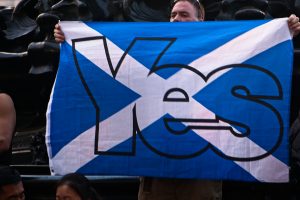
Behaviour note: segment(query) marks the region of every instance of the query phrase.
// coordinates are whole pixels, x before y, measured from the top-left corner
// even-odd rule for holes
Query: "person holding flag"
[[[169,200],[178,199],[201,200],[222,199],[222,182],[220,181],[203,180],[183,179],[173,179],[151,178],[145,177],[141,178],[141,182],[139,190],[139,200]],[[203,7],[198,0],[175,0],[172,5],[171,8],[170,22],[199,22],[204,21],[205,17],[205,12]],[[299,19],[296,15],[292,14],[288,19],[288,24],[291,34],[294,36],[298,35],[300,31],[300,26]],[[62,31],[59,24],[56,24],[54,32],[55,40],[60,43],[64,41],[65,39],[64,33]]]

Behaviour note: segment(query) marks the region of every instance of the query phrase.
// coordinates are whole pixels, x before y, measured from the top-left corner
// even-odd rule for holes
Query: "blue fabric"
[[[243,160],[249,162],[261,159],[267,156],[272,155],[288,166],[288,134],[290,95],[292,64],[292,46],[291,41],[287,40],[266,50],[242,63],[237,63],[211,73],[218,73],[223,70],[230,69],[191,97],[215,114],[216,118],[223,120],[241,134],[251,131],[247,137],[265,150],[266,154]],[[80,173],[89,174],[130,175],[164,177],[256,181],[255,177],[235,163],[242,160],[238,157],[231,157],[225,154],[194,132],[192,128],[184,134],[178,135],[166,133],[164,118],[176,118],[168,113],[131,138],[121,141],[118,145],[107,151],[105,155],[100,154],[78,169]],[[76,57],[81,71],[76,68],[71,44],[63,43],[61,49],[61,58],[55,85],[53,91],[48,123],[50,130],[50,160],[55,156],[76,137],[95,125],[98,118],[100,123],[111,117],[129,104],[134,102],[144,97],[116,80],[112,75],[108,74],[85,57],[80,53],[76,51]],[[86,23],[89,27],[97,31],[125,52],[135,38],[153,38],[149,40],[137,40],[127,53],[151,71],[153,64],[159,56],[160,59],[156,66],[177,65],[179,66],[153,72],[166,80],[181,70],[181,65],[187,65],[251,29],[264,24],[269,21],[236,21],[232,22],[184,23]],[[181,130],[188,128],[182,123],[173,123],[171,128],[175,130]],[[133,150],[133,155],[117,155],[112,153]],[[170,46],[162,56],[161,53],[169,44]],[[208,82],[213,74],[206,77]],[[90,90],[85,89],[85,83]]]

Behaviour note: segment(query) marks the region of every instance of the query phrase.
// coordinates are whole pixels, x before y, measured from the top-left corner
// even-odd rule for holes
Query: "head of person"
[[[0,166],[0,200],[24,200],[25,198],[24,188],[22,182],[21,177],[18,171],[8,166]]]
[[[205,13],[203,5],[198,1],[200,0],[174,0],[174,1],[171,6],[171,9],[170,22],[180,22],[199,21],[203,21],[205,16]]]
[[[74,200],[100,200],[100,198],[98,194],[92,186],[89,180],[84,176],[80,174],[76,173],[71,173],[66,175],[61,178],[57,185],[56,194],[56,200],[61,200],[65,199]]]

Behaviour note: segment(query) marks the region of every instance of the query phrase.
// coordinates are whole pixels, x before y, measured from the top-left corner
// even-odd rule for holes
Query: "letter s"
[[[283,135],[283,121],[280,114],[277,109],[276,102],[283,99],[282,89],[280,82],[275,75],[263,68],[257,66],[245,64],[235,64],[222,67],[208,74],[207,79],[209,84],[202,90],[193,97],[206,107],[215,113],[218,119],[231,125],[235,131],[227,132],[241,141],[238,145],[232,146],[233,150],[225,151],[212,147],[217,154],[228,159],[238,161],[250,161],[262,159],[273,153],[280,145]],[[209,80],[223,70],[230,70],[223,75],[211,82]],[[253,150],[250,145],[261,147]],[[249,142],[242,142],[244,140]]]

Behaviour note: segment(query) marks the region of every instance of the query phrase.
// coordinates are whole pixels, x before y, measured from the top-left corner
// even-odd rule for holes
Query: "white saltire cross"
[[[166,114],[180,118],[190,118],[188,114],[193,113],[193,118],[206,119],[214,119],[216,115],[191,97],[213,81],[225,73],[230,70],[224,70],[212,77],[206,82],[193,72],[189,70],[180,70],[166,80],[154,73],[149,76],[149,69],[144,66],[132,57],[127,54],[116,75],[115,80],[121,83],[141,96],[141,97],[131,103],[110,117],[100,122],[99,129],[101,140],[98,144],[98,151],[106,151],[127,140],[132,136],[132,109],[136,104],[136,113],[138,117],[138,122],[140,130],[144,129]],[[205,76],[212,71],[222,66],[234,63],[242,63],[246,60],[284,41],[291,39],[291,37],[287,26],[286,19],[276,19],[253,29],[237,37],[209,53],[197,59],[188,65],[201,72]],[[50,164],[52,168],[57,169],[62,173],[66,173],[77,170],[98,156],[94,154],[95,132],[95,126],[82,133],[58,152],[52,160]],[[218,130],[218,135],[214,134],[214,130],[192,130],[197,134],[225,154],[232,157],[253,157],[267,153],[264,149],[246,137],[238,138],[231,134],[226,130]],[[247,171],[258,180],[270,182],[282,182],[288,180],[288,166],[273,156],[271,155],[263,159],[249,162],[233,161]],[[76,43],[76,50],[112,77],[113,76],[107,60],[103,45],[99,42],[91,41]],[[100,33],[80,22],[61,22],[62,28],[66,36],[66,42],[72,45],[72,39],[89,37],[94,36],[102,36]],[[177,103],[163,102],[162,99],[168,90],[175,87],[183,89],[190,96],[190,101],[185,103]],[[112,66],[116,66],[124,52],[124,51],[107,39],[107,45],[110,52],[114,52],[111,56]],[[229,56],[225,56],[221,59],[215,59],[220,52],[229,52],[238,56],[233,57]],[[62,162],[55,162],[67,158],[74,158],[67,161],[69,166],[65,166]],[[218,126],[231,126],[224,122],[220,121]],[[253,49],[253,46],[259,46],[264,47],[259,49]],[[273,176],[275,172],[281,172],[281,175]],[[134,76],[138,76],[139,81],[135,81]],[[263,170],[256,170],[259,165]],[[272,35],[275,31],[277,38]],[[205,72],[201,67],[205,65]],[[268,28],[272,31],[263,31]],[[71,146],[77,146],[76,150]],[[269,173],[263,173],[265,169]],[[182,123],[188,125],[187,121]],[[197,112],[191,112],[196,109]],[[88,47],[88,51],[84,50]],[[147,117],[143,117],[146,113]],[[113,125],[117,122],[117,126]],[[124,130],[128,130],[127,134]],[[256,43],[261,45],[254,45]]]

